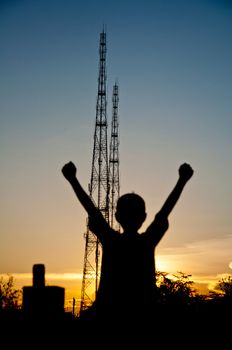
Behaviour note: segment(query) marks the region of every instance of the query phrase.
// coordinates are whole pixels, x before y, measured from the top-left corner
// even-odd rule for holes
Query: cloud
[[[70,281],[81,280],[82,278],[82,274],[80,273],[46,273],[45,276],[45,280],[49,282],[54,281]],[[9,274],[9,276],[13,276],[14,279],[16,283],[19,282],[23,281],[27,284],[31,284],[32,282],[32,273],[11,273],[13,274]],[[1,274],[0,277],[2,277],[5,279],[9,278],[7,274]]]
[[[161,271],[169,272],[172,273],[176,271],[180,271],[194,275],[203,276],[216,276],[225,273],[230,273],[229,269],[232,269],[231,253],[232,245],[232,234],[216,238],[193,242],[187,244],[180,247],[173,247],[163,248],[159,250],[157,248],[157,268],[161,267]]]

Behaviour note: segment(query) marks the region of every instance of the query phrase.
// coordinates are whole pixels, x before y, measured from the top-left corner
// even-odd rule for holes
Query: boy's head
[[[118,199],[117,204],[115,216],[117,220],[124,230],[125,231],[137,231],[141,226],[146,218],[145,203],[142,197],[141,197],[137,194],[133,193],[129,193],[123,195]]]

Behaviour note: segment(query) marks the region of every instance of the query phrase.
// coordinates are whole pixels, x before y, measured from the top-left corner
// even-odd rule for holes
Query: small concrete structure
[[[65,290],[63,287],[55,286],[45,286],[45,266],[42,264],[34,264],[33,267],[33,286],[23,286],[23,298],[22,307],[24,312],[29,315],[37,317],[54,318],[64,315],[64,310]]]

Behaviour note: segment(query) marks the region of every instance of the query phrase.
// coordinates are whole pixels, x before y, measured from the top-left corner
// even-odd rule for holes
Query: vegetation
[[[216,286],[215,291],[219,290],[220,295],[225,298],[232,298],[232,276],[228,276],[226,277],[221,279]]]
[[[19,306],[19,301],[21,294],[21,290],[19,290],[15,289],[14,284],[14,277],[10,275],[9,274],[7,282],[6,280],[5,282],[3,277],[0,278],[0,310],[17,309]]]
[[[232,276],[229,275],[219,280],[215,288],[215,290],[210,292],[209,295],[203,295],[198,293],[193,287],[194,281],[190,279],[191,275],[186,274],[182,272],[178,272],[173,275],[163,272],[157,271],[158,301],[160,305],[164,305],[169,308],[177,307],[178,308],[190,308],[197,307],[211,303],[212,304],[218,304],[222,305],[222,303],[232,305]],[[16,289],[15,286],[14,276],[9,275],[7,280],[4,280],[2,276],[0,279],[0,310],[18,309],[21,304],[22,290]]]
[[[187,275],[182,272],[179,272],[171,277],[170,275],[165,272],[157,272],[158,298],[160,302],[165,303],[189,303],[194,296],[196,292],[192,286],[194,282],[188,279],[192,276],[191,275]]]

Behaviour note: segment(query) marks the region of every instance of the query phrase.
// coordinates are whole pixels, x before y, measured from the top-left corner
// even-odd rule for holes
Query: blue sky
[[[231,153],[232,59],[232,7],[230,1],[182,1],[178,0],[128,1],[111,2],[107,1],[35,0],[1,1],[0,8],[0,109],[1,131],[0,143],[1,177],[0,181],[1,205],[1,220],[0,273],[29,273],[34,263],[43,262],[51,273],[72,272],[78,273],[82,272],[86,215],[59,171],[65,162],[72,160],[77,164],[79,178],[86,190],[90,180],[97,88],[99,35],[104,25],[107,33],[107,70],[108,116],[110,124],[112,87],[117,78],[119,86],[120,156],[121,193],[135,191],[142,195],[146,202],[148,215],[144,227],[148,225],[172,189],[177,179],[179,164],[189,162],[196,171],[170,218],[170,228],[157,249],[160,266],[168,272],[180,270],[208,280],[230,272],[229,265],[232,259],[231,185],[232,171]]]

